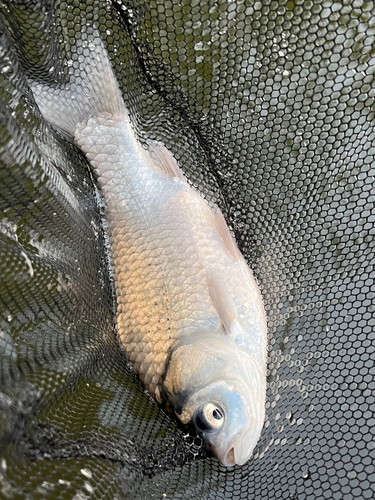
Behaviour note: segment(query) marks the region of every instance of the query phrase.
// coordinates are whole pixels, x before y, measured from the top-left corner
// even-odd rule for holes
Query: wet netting
[[[0,364],[0,499],[110,499],[373,499],[375,487],[374,246],[375,3],[370,1],[290,0],[255,2],[251,0],[56,0],[10,0],[0,2]],[[208,200],[219,204],[259,283],[263,295],[269,323],[266,418],[262,435],[248,464],[226,469],[205,454],[200,438],[191,435],[146,395],[127,362],[116,337],[114,299],[102,198],[83,154],[43,120],[29,89],[30,80],[47,83],[66,82],[82,62],[75,52],[75,42],[84,24],[96,25],[104,41],[140,141],[151,138],[163,141],[178,160],[190,183]]]

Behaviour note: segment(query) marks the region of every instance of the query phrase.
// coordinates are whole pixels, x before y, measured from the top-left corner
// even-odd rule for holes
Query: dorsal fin
[[[230,232],[226,222],[222,213],[218,207],[214,208],[215,225],[217,230],[220,235],[229,254],[233,257],[234,261],[237,261],[243,258],[233,237]]]
[[[211,274],[207,274],[207,283],[210,296],[219,318],[223,326],[223,328],[226,334],[230,334],[232,327],[237,320],[236,312],[229,298],[225,294],[224,286],[220,284],[219,280]]]
[[[148,148],[146,155],[148,154],[149,158],[147,158],[149,166],[154,170],[157,170],[171,177],[175,177],[183,181],[186,181],[185,177],[176,160],[170,151],[166,148],[164,144],[159,141],[149,139],[147,140]]]

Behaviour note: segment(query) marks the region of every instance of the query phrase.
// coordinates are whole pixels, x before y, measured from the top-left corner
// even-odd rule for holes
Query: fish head
[[[207,387],[198,397],[189,402],[190,412],[195,407],[192,420],[197,431],[203,435],[208,450],[225,466],[242,465],[249,459],[258,440],[263,421],[259,425],[255,409],[247,399],[247,394],[236,380],[227,380]]]
[[[265,410],[264,380],[265,376],[251,357],[234,346],[222,345],[216,341],[215,346],[184,346],[176,351],[175,365],[171,366],[165,379],[166,394],[170,405],[183,424],[194,427],[203,436],[208,451],[225,466],[242,465],[249,459],[258,440],[263,426]]]

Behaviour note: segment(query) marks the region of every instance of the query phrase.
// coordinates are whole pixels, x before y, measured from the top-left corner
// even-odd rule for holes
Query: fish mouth
[[[242,465],[248,461],[252,454],[247,452],[248,447],[246,446],[246,442],[243,441],[243,436],[238,436],[238,435],[227,444],[227,446],[218,446],[216,447],[209,442],[208,449],[213,456],[216,457],[221,464],[226,467],[231,467],[237,465]],[[251,446],[248,448],[252,450]]]
[[[209,447],[211,453],[223,466],[228,467],[234,466],[237,464],[236,460],[235,451],[235,447],[231,445],[230,449],[224,452],[213,447]]]
[[[234,466],[236,462],[235,461],[235,456],[234,447],[232,447],[226,454],[225,458],[227,467],[228,466]]]

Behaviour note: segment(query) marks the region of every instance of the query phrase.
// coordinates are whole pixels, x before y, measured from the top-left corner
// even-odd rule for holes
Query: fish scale
[[[106,216],[109,228],[117,303],[117,326],[120,344],[149,393],[160,403],[166,404],[184,424],[193,425],[203,435],[210,450],[224,465],[242,464],[249,459],[261,432],[264,418],[267,332],[265,313],[260,293],[251,272],[239,251],[218,208],[212,207],[188,184],[171,153],[160,143],[148,140],[148,151],[140,145],[135,136],[107,54],[95,29],[92,44],[88,32],[78,45],[87,44],[79,77],[62,87],[51,88],[41,84],[32,84],[35,98],[45,118],[73,140],[86,155],[104,195]]]
[[[106,214],[112,236],[112,251],[116,288],[126,292],[117,294],[118,316],[118,331],[122,345],[150,394],[154,396],[157,388],[160,387],[167,357],[174,339],[189,321],[205,321],[207,315],[213,316],[215,312],[206,290],[206,304],[202,303],[204,283],[202,279],[202,268],[196,260],[196,248],[191,212],[171,210],[169,204],[179,203],[176,199],[182,191],[187,191],[186,199],[192,192],[188,186],[180,183],[173,178],[166,179],[150,170],[143,171],[144,166],[138,166],[139,156],[129,155],[130,146],[126,143],[119,147],[123,133],[123,125],[110,120],[104,123],[101,118],[96,126],[90,118],[89,125],[80,131],[79,146],[86,154],[94,168],[106,200]],[[154,208],[162,191],[167,202],[157,212]],[[113,177],[113,170],[117,173],[119,184],[110,184],[106,180]],[[187,313],[189,309],[200,312],[194,315]],[[153,187],[149,190],[144,190],[147,183]],[[177,257],[174,250],[177,246],[179,250]],[[123,230],[119,233],[119,220]],[[168,313],[170,318],[165,329]],[[128,169],[123,167],[128,164],[132,165]],[[130,189],[123,189],[127,183]],[[107,132],[113,129],[113,135]],[[115,152],[115,146],[120,148]]]

